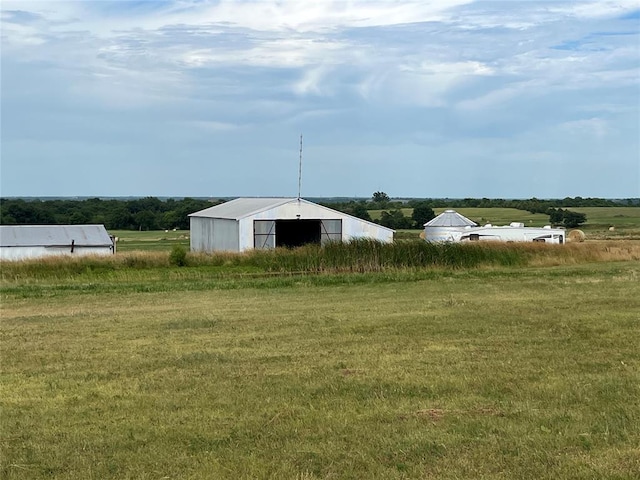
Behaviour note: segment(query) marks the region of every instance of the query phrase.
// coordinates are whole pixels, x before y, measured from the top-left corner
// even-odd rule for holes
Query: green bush
[[[169,264],[180,267],[187,265],[187,257],[186,259],[187,254],[186,249],[181,245],[174,245],[169,255]]]

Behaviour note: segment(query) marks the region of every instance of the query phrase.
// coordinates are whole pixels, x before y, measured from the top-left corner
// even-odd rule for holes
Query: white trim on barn
[[[103,225],[1,225],[0,230],[0,259],[5,260],[18,260],[60,255],[73,255],[77,256],[90,255],[107,255],[115,253],[115,244]]]
[[[293,246],[305,243],[318,243],[323,244],[329,241],[347,241],[358,238],[367,238],[385,242],[392,242],[395,230],[298,198],[239,198],[234,200],[190,214],[190,234],[191,250],[200,252],[231,251],[240,252],[256,248],[260,249],[273,248],[277,246]]]

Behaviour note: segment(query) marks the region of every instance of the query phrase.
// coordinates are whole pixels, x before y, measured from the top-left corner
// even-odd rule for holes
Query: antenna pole
[[[301,176],[302,162],[303,142],[303,137],[301,133],[300,138],[300,142],[299,163],[299,167],[298,188],[298,200],[300,200],[301,196]]]

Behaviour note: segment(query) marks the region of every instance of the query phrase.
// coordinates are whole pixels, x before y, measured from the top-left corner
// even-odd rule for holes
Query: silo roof
[[[471,220],[460,214],[454,210],[445,210],[445,211],[428,222],[423,225],[426,227],[454,227],[477,226],[477,224]]]

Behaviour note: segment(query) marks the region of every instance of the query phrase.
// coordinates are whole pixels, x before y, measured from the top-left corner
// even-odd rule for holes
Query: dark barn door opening
[[[321,240],[321,220],[276,220],[276,247],[295,247],[311,243],[320,244]]]

